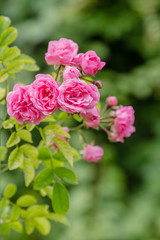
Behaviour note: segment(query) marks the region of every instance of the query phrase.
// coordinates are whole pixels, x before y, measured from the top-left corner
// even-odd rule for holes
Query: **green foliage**
[[[77,184],[77,178],[74,172],[71,170],[67,168],[63,167],[59,167],[55,169],[55,174],[63,181],[69,184]]]
[[[21,166],[23,162],[24,157],[23,153],[19,147],[16,147],[10,154],[8,161],[8,166],[10,170],[13,170]]]
[[[44,188],[51,184],[54,179],[54,174],[52,170],[53,169],[48,168],[43,170],[36,176],[34,186],[35,189],[39,189]]]
[[[8,199],[10,198],[16,193],[17,189],[16,185],[13,184],[9,184],[6,188],[4,193],[4,197]]]
[[[52,204],[55,211],[57,213],[61,215],[65,215],[67,212],[69,208],[69,195],[67,190],[64,185],[63,185],[60,183],[55,183],[54,186],[53,191],[53,195]]]

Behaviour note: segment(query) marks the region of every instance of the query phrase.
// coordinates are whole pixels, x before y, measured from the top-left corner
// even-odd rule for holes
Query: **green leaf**
[[[3,122],[3,128],[6,129],[10,129],[14,127],[14,124],[9,121],[11,120],[7,120]]]
[[[52,170],[49,168],[43,170],[36,176],[34,185],[34,189],[39,189],[47,187],[50,183],[51,184],[54,178],[54,174]]]
[[[5,89],[0,87],[0,100],[4,98],[5,96],[6,90]]]
[[[68,221],[65,216],[62,216],[55,213],[51,213],[46,217],[49,219],[60,223],[64,224],[68,226],[70,225]]]
[[[25,182],[25,186],[28,187],[30,183],[31,183],[34,178],[35,174],[35,170],[33,166],[32,161],[29,159],[24,158],[23,165],[24,174]]]
[[[33,230],[34,232],[35,226],[34,221],[31,219],[27,220],[26,218],[25,223],[25,228],[26,232],[28,235],[32,234]]]
[[[21,213],[21,210],[18,206],[14,205],[12,209],[11,218],[11,220],[16,220],[20,217]]]
[[[32,125],[26,125],[26,129],[29,131],[32,131],[35,127],[37,125],[34,124],[30,124]]]
[[[4,198],[2,198],[0,202],[0,207],[1,213],[3,211],[5,207],[9,204],[9,200]]]
[[[40,122],[55,122],[56,121],[53,116],[49,115],[47,116],[45,116],[47,117]]]
[[[56,137],[54,137],[53,140],[57,146],[63,154],[66,159],[67,159],[69,163],[73,168],[73,154],[71,146],[64,140],[60,138]]]
[[[60,151],[56,151],[58,152],[53,153],[52,158],[53,156],[54,160],[65,162],[67,161],[62,152]]]
[[[0,46],[5,46],[10,44],[11,43],[15,40],[17,36],[17,32],[16,28],[12,27],[10,27],[4,31],[1,36],[0,41]]]
[[[38,152],[37,148],[36,148],[33,146],[29,144],[25,144],[20,147],[20,148],[25,155],[30,158],[34,160],[36,160],[38,157]]]
[[[20,124],[16,121],[15,123],[16,131],[18,131],[24,128],[25,126],[25,124]]]
[[[46,147],[39,147],[38,150],[38,159],[43,161],[51,159],[51,154],[50,150]]]
[[[3,59],[4,63],[10,61],[11,61],[15,58],[20,55],[20,49],[16,47],[10,47],[12,48],[8,48],[3,55]]]
[[[7,74],[5,69],[4,69],[0,71],[0,83],[1,83],[7,80],[8,78],[8,74]]]
[[[64,128],[58,125],[50,125],[46,126],[43,130],[44,130],[44,134],[47,135],[47,133],[51,134],[50,133],[51,130],[53,134],[51,135],[55,134],[56,135],[62,136],[68,138],[70,138],[70,135],[63,129]]]
[[[37,200],[35,199],[36,198],[30,195],[24,195],[19,198],[18,199],[16,203],[18,206],[23,207],[27,207],[33,205],[37,203]]]
[[[1,16],[0,19],[0,35],[9,27],[11,22],[9,18],[7,17]]]
[[[59,167],[55,169],[55,174],[63,181],[69,184],[77,184],[77,178],[74,172],[71,170],[67,168],[63,167]]]
[[[1,230],[0,228],[1,232],[0,231],[1,235],[4,235],[5,236],[10,234],[10,230],[9,225],[8,223],[2,223],[1,226]]]
[[[23,69],[29,71],[38,71],[39,69],[39,68],[36,64],[34,59],[27,55],[23,54],[22,54],[15,59],[21,61],[24,65]]]
[[[8,140],[6,145],[7,147],[11,147],[19,143],[20,141],[20,137],[16,135],[18,134],[15,132],[13,132]]]
[[[6,157],[7,152],[7,148],[4,146],[0,146],[0,161],[4,161]]]
[[[15,194],[17,190],[17,188],[15,184],[11,184],[7,185],[7,186],[4,193],[4,197],[8,199],[10,199],[14,194],[15,196]]]
[[[9,227],[20,233],[24,232],[23,231],[23,226],[21,222],[19,221],[15,221],[10,223],[9,222]]]
[[[15,60],[10,64],[9,64],[7,69],[8,73],[13,73],[20,72],[22,69],[23,71],[24,65],[21,61]]]
[[[67,189],[60,183],[55,183],[53,189],[53,194],[52,205],[55,212],[61,215],[65,215],[67,212],[69,208],[69,195]]]
[[[30,143],[34,142],[32,140],[32,136],[30,132],[27,130],[23,130],[25,129],[22,130],[18,132],[17,131],[17,136],[18,136],[23,140],[29,142]]]
[[[24,159],[23,153],[19,147],[16,148],[11,152],[8,160],[8,164],[9,170],[12,170],[17,168],[21,166],[23,162],[23,157]]]
[[[74,114],[73,117],[76,121],[81,122],[83,121],[83,118],[78,114]]]
[[[25,212],[23,215],[23,217],[28,219],[40,216],[40,217],[43,216],[47,216],[49,212],[48,211],[48,205],[34,205],[30,207]]]
[[[50,231],[51,228],[50,223],[45,217],[36,217],[34,220],[35,225],[39,232],[44,235],[48,235]]]

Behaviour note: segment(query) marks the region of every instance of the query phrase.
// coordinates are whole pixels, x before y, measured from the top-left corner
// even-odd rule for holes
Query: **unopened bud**
[[[99,89],[103,88],[103,82],[100,80],[96,80],[98,81],[94,81],[94,83],[97,87]]]
[[[107,102],[109,106],[113,107],[117,105],[118,103],[117,98],[114,96],[108,96],[110,97],[106,98],[106,104]]]

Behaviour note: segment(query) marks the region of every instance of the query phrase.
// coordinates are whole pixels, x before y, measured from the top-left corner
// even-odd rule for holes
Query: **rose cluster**
[[[28,124],[37,124],[48,115],[53,114],[58,108],[70,114],[80,114],[88,128],[97,128],[99,127],[105,131],[108,135],[109,140],[113,142],[123,142],[124,137],[128,137],[135,131],[135,127],[133,127],[134,119],[134,111],[132,107],[117,106],[117,100],[115,96],[111,96],[107,98],[105,107],[101,114],[101,118],[97,105],[100,99],[100,94],[98,89],[103,87],[101,80],[96,81],[84,76],[86,75],[93,76],[105,66],[105,62],[102,62],[95,52],[91,50],[84,53],[78,53],[78,45],[71,40],[62,38],[57,41],[49,41],[48,50],[45,56],[45,59],[48,65],[54,65],[55,69],[58,69],[56,75],[55,79],[49,74],[37,74],[35,80],[31,85],[24,86],[20,84],[16,84],[11,92],[8,93],[7,98],[7,108],[8,114],[17,120],[21,124],[25,123]],[[83,157],[88,161],[98,161],[104,153],[95,146],[88,145]],[[96,152],[100,153],[92,159],[90,154]],[[103,116],[109,109],[109,114],[107,117]],[[107,128],[102,124],[108,123]]]

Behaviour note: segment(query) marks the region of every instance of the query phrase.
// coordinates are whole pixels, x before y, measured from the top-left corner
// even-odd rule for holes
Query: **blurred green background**
[[[96,79],[103,79],[104,87],[101,91],[101,97],[102,105],[108,95],[117,95],[120,104],[133,105],[136,117],[135,125],[137,130],[124,144],[119,143],[113,144],[109,143],[104,133],[91,130],[85,132],[88,141],[96,138],[96,143],[104,148],[105,154],[101,162],[97,164],[88,163],[81,161],[75,165],[80,185],[70,188],[71,206],[68,215],[71,227],[67,227],[56,223],[52,223],[52,230],[49,236],[42,236],[36,231],[30,236],[14,233],[3,239],[8,240],[79,240],[160,240],[160,105],[160,0],[0,0],[0,15],[11,17],[12,25],[18,28],[18,37],[14,44],[21,48],[22,52],[28,54],[36,59],[42,73],[50,73],[53,69],[45,64],[44,55],[50,40],[57,40],[61,37],[69,38],[78,43],[80,48],[80,53],[89,50],[95,50],[102,60],[107,62],[106,67],[96,75]],[[3,186],[14,180],[19,185],[19,194],[29,191],[24,188],[23,177],[21,173],[15,175],[14,171],[4,175],[2,182]],[[17,75],[19,80],[30,84],[34,79],[34,73],[23,72]],[[75,146],[76,136],[73,135],[71,143]]]

